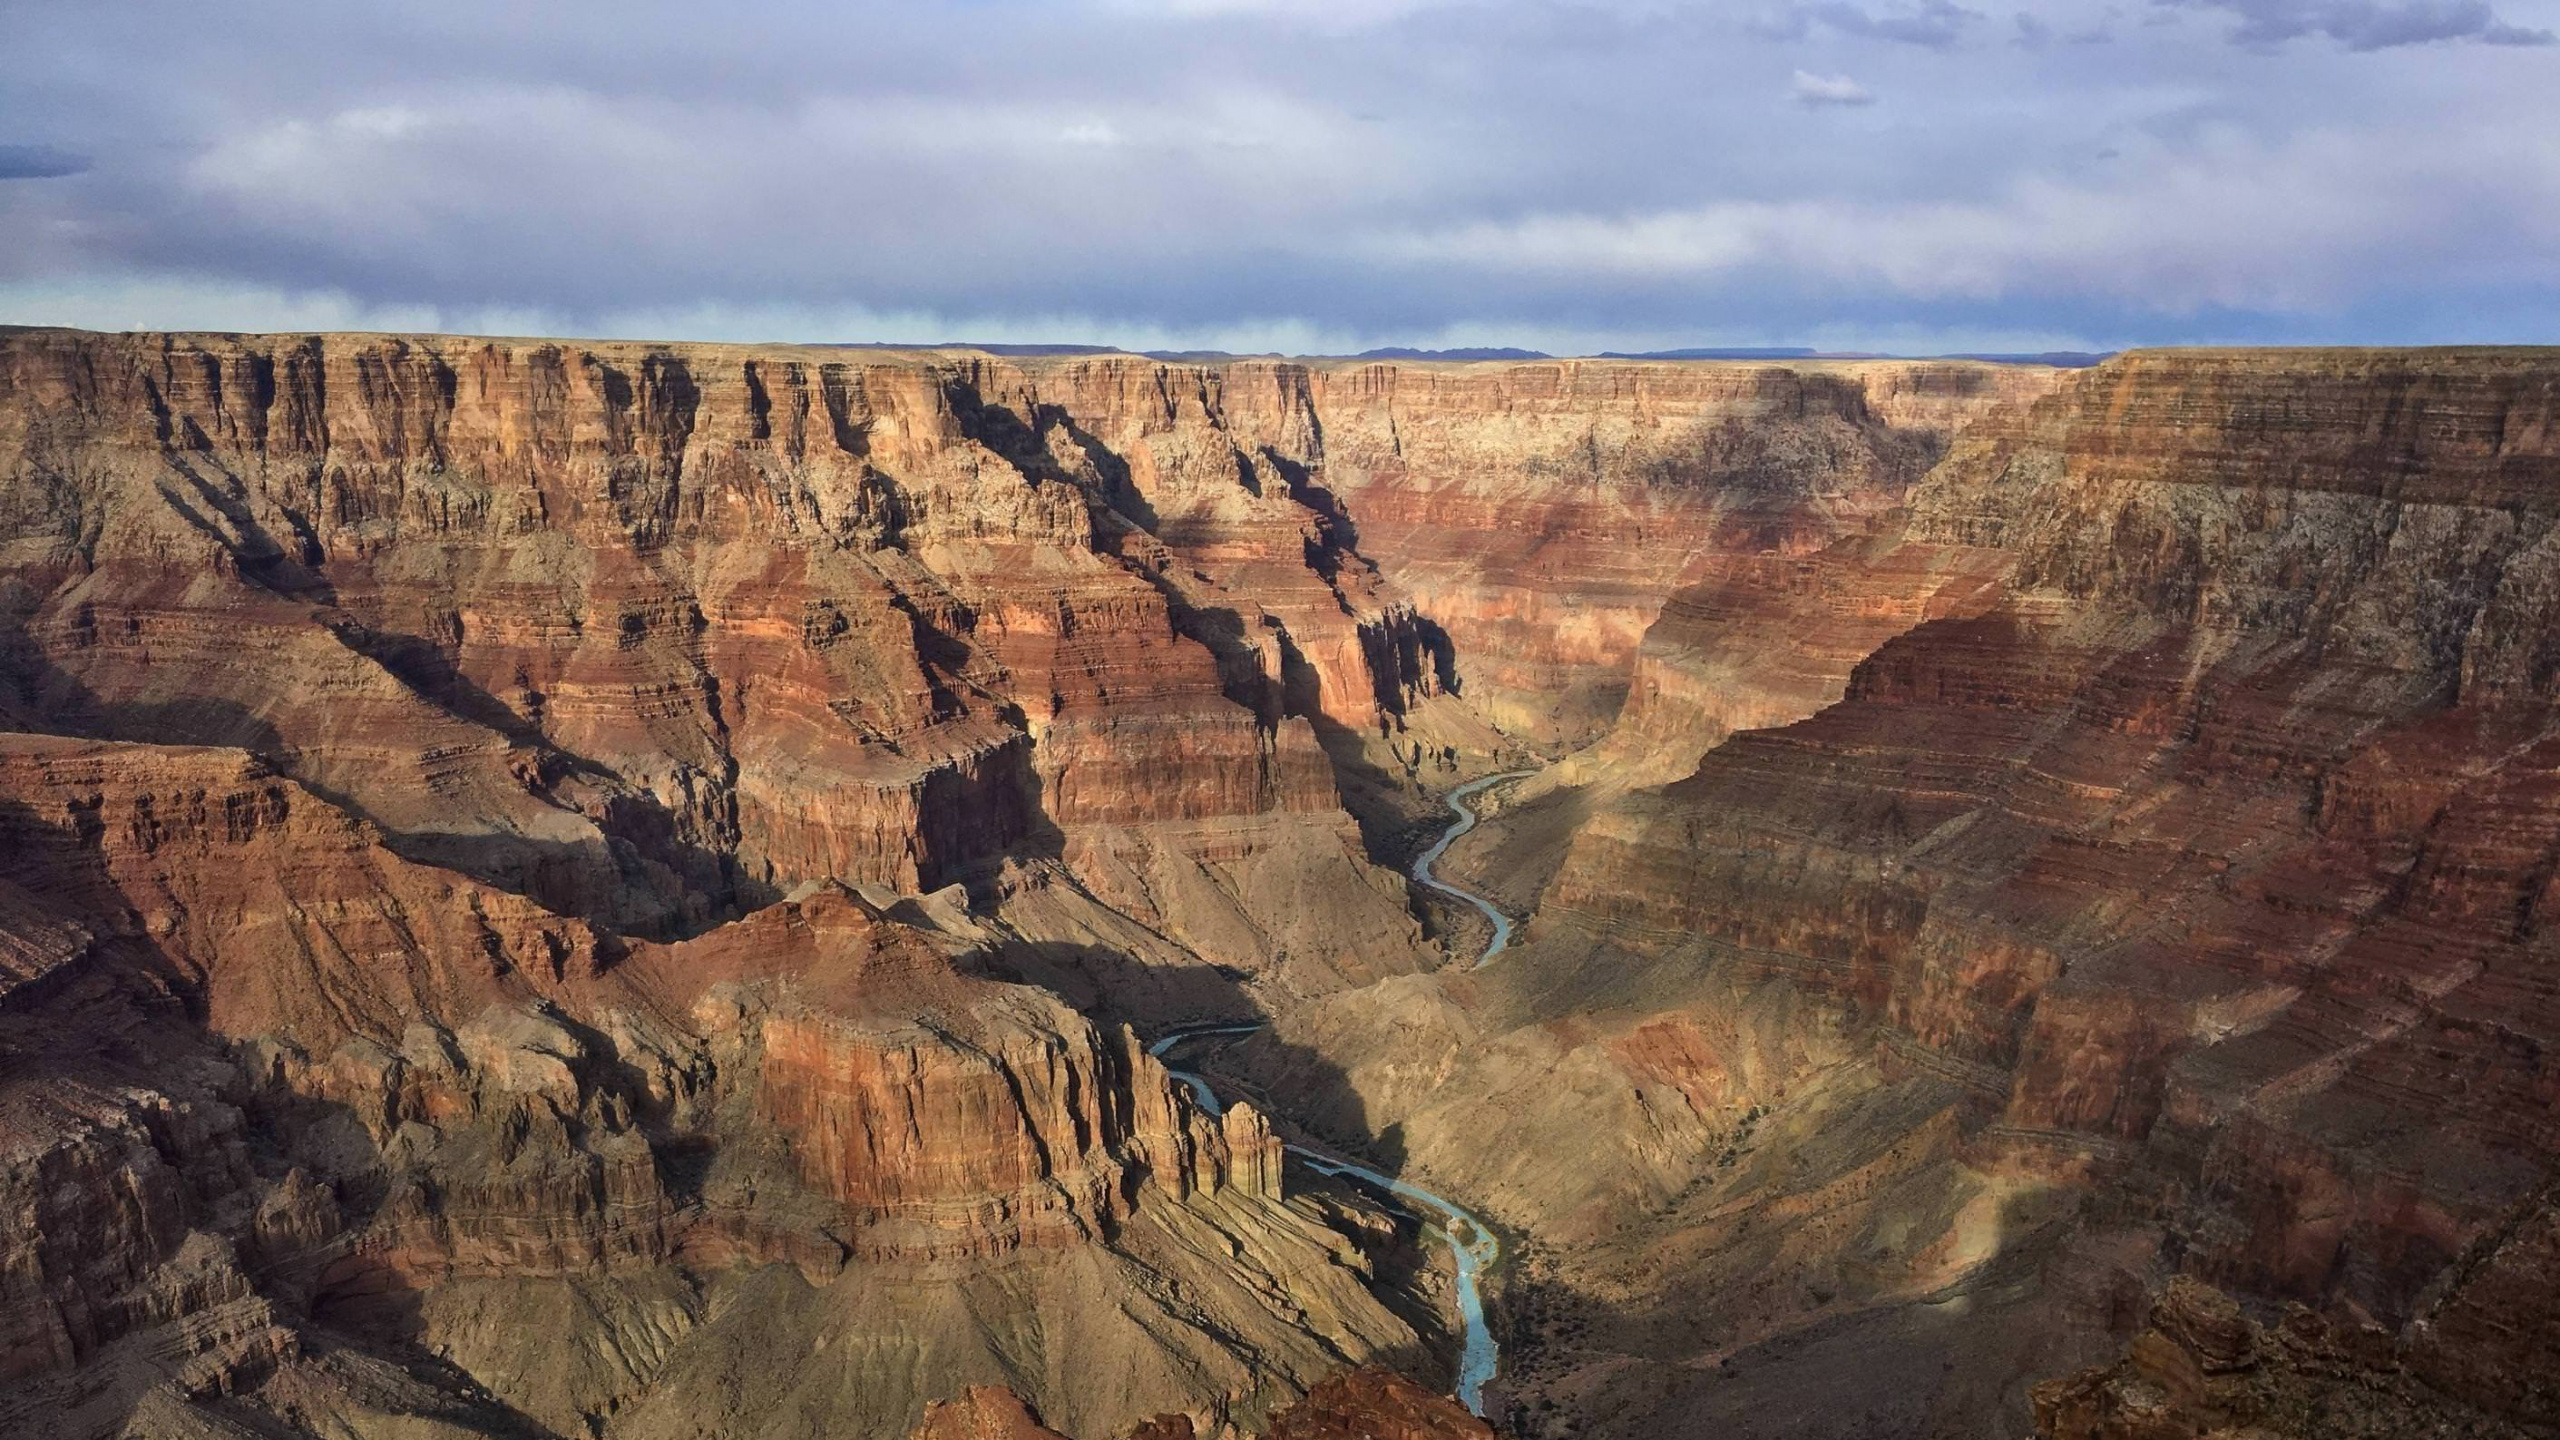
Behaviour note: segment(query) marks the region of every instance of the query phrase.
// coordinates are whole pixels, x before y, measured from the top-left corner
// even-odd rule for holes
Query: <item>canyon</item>
[[[0,330],[0,1363],[0,1430],[67,1437],[488,1436],[1861,1435],[2542,1434],[2560,1427],[2552,902],[2560,817],[2560,351],[2138,351],[2084,372],[1966,362],[1288,362],[356,335],[103,334]],[[1501,1243],[1484,1304],[1502,1356],[1476,1419],[1433,1393],[1459,1385],[1459,1278],[1418,1217],[1368,1176],[1462,1203]],[[1152,1052],[1210,1029],[1197,1083]]]

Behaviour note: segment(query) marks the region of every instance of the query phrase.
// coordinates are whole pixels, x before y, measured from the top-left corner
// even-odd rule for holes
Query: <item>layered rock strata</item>
[[[1281,1204],[1278,1141],[1250,1106],[1204,1115],[1125,1029],[1102,1030],[1044,992],[985,978],[985,934],[949,905],[888,907],[828,884],[680,944],[626,940],[391,851],[377,830],[243,752],[13,734],[0,739],[0,840],[11,857],[10,953],[39,958],[0,1009],[0,1204],[20,1219],[0,1260],[9,1423],[61,1435],[109,1434],[145,1411],[288,1425],[307,1407],[428,1418],[511,1409],[556,1430],[713,1434],[697,1387],[740,1335],[718,1318],[729,1297],[763,1293],[761,1344],[927,1347],[952,1375],[975,1369],[1085,1418],[1171,1401],[1255,1415],[1335,1363],[1411,1342],[1364,1290],[1368,1260],[1308,1209]],[[922,1300],[959,1282],[1015,1327],[1057,1323],[1129,1349],[1118,1390],[1081,1387],[1072,1367],[1023,1370]],[[779,1434],[809,1377],[761,1370],[724,1380],[721,1424]],[[913,1376],[819,1413],[902,1426],[926,1397]],[[391,1364],[419,1393],[383,1397],[332,1367],[351,1336],[364,1364]],[[584,1296],[532,1354],[509,1311]],[[422,1368],[427,1350],[471,1359],[476,1392]],[[1115,1322],[1067,1317],[1113,1294]]]
[[[1305,715],[1259,702],[1165,570],[1169,552],[1112,503],[1139,504],[1117,471],[1076,449],[1029,397],[1030,424],[986,395],[1001,380],[962,364],[803,352],[386,337],[151,337],[15,331],[0,347],[0,454],[10,708],[26,726],[104,738],[245,748],[382,827],[397,850],[629,933],[688,933],[818,878],[925,891],[987,873],[1004,856],[1155,848],[1222,878],[1253,858],[1342,891],[1330,929],[1290,933],[1245,959],[1269,965],[1284,947],[1312,962],[1412,948],[1396,884],[1368,874]],[[1342,562],[1291,540],[1268,573],[1331,593],[1310,569]],[[1276,516],[1238,518],[1240,545],[1292,515],[1313,534],[1317,513],[1275,497]],[[1395,691],[1402,682],[1346,672],[1336,692]],[[1355,673],[1371,653],[1347,638],[1333,646]],[[1333,607],[1345,638],[1373,623]]]
[[[2552,1425],[2549,901],[2558,381],[2544,351],[2140,353],[2079,376],[1967,366],[1209,365],[370,337],[97,337],[18,331],[0,342],[0,719],[24,732],[0,747],[0,1102],[23,1241],[2,1265],[14,1425],[383,1427],[697,1434],[710,1393],[742,1435],[843,1418],[893,1434],[963,1383],[1010,1384],[1067,1433],[1111,1434],[1165,1408],[1252,1430],[1316,1376],[1415,1342],[1367,1293],[1377,1257],[1279,1185],[1268,1126],[1197,1116],[1116,1021],[1273,1015],[1231,1063],[1316,1132],[1398,1163],[1513,1231],[1499,1405],[1522,1433],[1767,1432],[1816,1401],[1841,1429],[1917,1435],[2050,1425],[2295,1426],[2305,1375],[2500,1427]],[[1436,975],[1385,847],[1444,772],[1592,739],[1445,862],[1538,918],[1494,968]],[[2258,1315],[2245,1366],[2156,1314],[2203,1304],[2176,1276],[2223,1287]],[[577,1338],[551,1358],[503,1343],[523,1314]]]
[[[1668,595],[1740,557],[1801,555],[1852,533],[1895,504],[1970,419],[2049,388],[2055,372],[2025,367],[1899,362],[1783,367],[1561,361],[1443,368],[1352,366],[1320,372],[1316,403],[1325,421],[1322,478],[1356,522],[1363,550],[1457,642],[1471,696],[1506,730],[1550,744],[1578,744],[1604,733],[1629,689],[1629,665]]]
[[[626,931],[686,933],[820,877],[921,889],[985,876],[1002,856],[1057,856],[1098,898],[1196,954],[1277,971],[1286,994],[1368,979],[1416,944],[1396,879],[1367,869],[1339,808],[1394,809],[1425,757],[1578,738],[1614,713],[1638,636],[1672,588],[1741,552],[1813,550],[1890,505],[1968,416],[2051,382],[2051,371],[1982,366],[1723,367],[1583,361],[1529,366],[1169,365],[1126,357],[1033,362],[822,351],[355,336],[102,336],[18,330],[0,346],[0,474],[12,706],[24,725],[106,738],[243,747],[380,824],[401,851]],[[1272,871],[1341,897],[1321,918],[1250,891]]]
[[[1394,1002],[1314,1006],[1255,1060],[1269,1084],[1325,1082],[1291,1054],[1323,1054],[1351,1074],[1338,1122],[1394,1131],[1421,1172],[1558,1248],[1524,1257],[1519,1415],[1547,1403],[1606,1433],[1752,1424],[1749,1407],[1819,1393],[1895,1433],[1956,1433],[1992,1414],[2023,1423],[2031,1382],[2120,1347],[2144,1291],[2177,1272],[2390,1332],[2409,1370],[2520,1426],[2553,1423],[2538,1383],[2550,1307],[2519,1301],[2541,1272],[2551,1159],[2546,897],[2551,534],[2560,516],[2560,392],[2548,352],[2171,352],[2127,356],[1969,429],[1910,498],[1909,515],[1799,561],[1730,567],[1665,612],[1603,766],[1703,751],[1691,775],[1612,800],[1576,830],[1525,943],[1485,976],[1399,984]],[[1914,1359],[1909,1384],[1882,1385],[1852,1357],[1885,1348]]]

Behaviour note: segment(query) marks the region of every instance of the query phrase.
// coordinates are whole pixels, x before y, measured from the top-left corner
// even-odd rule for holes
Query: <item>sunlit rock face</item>
[[[904,903],[902,920],[837,885],[818,887],[679,944],[618,937],[384,847],[380,831],[242,752],[10,733],[0,739],[0,814],[13,870],[2,899],[12,985],[1,997],[0,1202],[13,1215],[0,1370],[37,1433],[114,1433],[128,1416],[254,1391],[254,1411],[288,1418],[315,1404],[363,1434],[434,1420],[483,1423],[490,1400],[431,1378],[383,1388],[411,1339],[476,1359],[501,1402],[558,1428],[629,1409],[631,1433],[766,1433],[817,1377],[791,1368],[738,1369],[722,1307],[762,1294],[761,1344],[835,1345],[849,1360],[823,1374],[859,1391],[825,1408],[862,1425],[904,1425],[943,1377],[976,1372],[1017,1382],[1062,1413],[1104,1425],[1172,1406],[1259,1415],[1338,1361],[1410,1343],[1412,1333],[1371,1299],[1349,1240],[1282,1202],[1278,1139],[1253,1106],[1205,1115],[1125,1028],[1102,1029],[1043,991],[989,978],[982,933],[958,910]],[[994,1315],[1053,1315],[1133,1354],[1113,1377],[1023,1377],[999,1366],[1000,1339],[920,1302],[960,1284]],[[558,1327],[528,1350],[524,1307]],[[1136,1297],[1192,1294],[1167,1310]],[[887,1357],[934,1357],[920,1374]]]
[[[1318,407],[1325,423],[1322,477],[1356,522],[1362,548],[1456,640],[1471,694],[1506,728],[1578,745],[1604,730],[1628,693],[1631,660],[1670,592],[1740,558],[1814,551],[1896,505],[1959,428],[1979,414],[2050,387],[2054,372],[2019,367],[1887,362],[1797,368],[1562,361],[1444,368],[1346,367],[1319,374]]]
[[[0,344],[10,695],[25,724],[104,738],[245,748],[382,829],[396,850],[629,933],[688,933],[823,877],[923,890],[984,877],[1008,858],[1064,858],[1107,903],[1184,945],[1307,992],[1418,963],[1398,882],[1371,869],[1341,811],[1341,780],[1318,735],[1389,735],[1426,701],[1462,704],[1470,743],[1556,744],[1588,733],[1617,709],[1638,637],[1677,583],[1738,555],[1815,548],[1897,498],[1971,414],[2052,382],[2052,372],[1982,366],[1720,367],[1591,362],[1520,366],[1171,366],[1127,357],[1023,363],[841,352],[378,336],[103,336],[27,330]],[[1278,874],[1335,897],[1320,916],[1282,900]]]
[[[1504,972],[1398,987],[1392,1006],[1317,1005],[1281,1037],[1346,1069],[1361,1124],[1394,1126],[1413,1164],[1556,1245],[1520,1315],[1521,1394],[1629,1433],[1682,1424],[1752,1432],[1751,1408],[1827,1395],[1869,1424],[1939,1430],[1989,1412],[2029,1421],[2026,1376],[2075,1369],[2121,1350],[2152,1287],[2174,1272],[2396,1334],[2396,1371],[2525,1425],[2553,1418],[2536,1372],[2550,1307],[2514,1303],[2542,1269],[2553,1088],[2547,945],[2553,532],[2560,519],[2560,364],[2547,351],[2174,353],[2130,355],[1966,428],[1897,515],[1806,555],[1737,561],[1672,598],[1639,654],[1619,729],[1558,773],[1595,795]],[[1852,1360],[1882,1347],[1914,1367],[1890,1383]],[[1267,1073],[1325,1083],[1275,1051]]]
[[[1417,962],[1399,885],[1362,855],[1309,720],[1364,725],[1430,682],[1404,601],[1334,586],[1346,551],[1276,478],[1258,505],[1223,430],[1195,425],[1191,442],[1226,447],[1227,551],[1270,558],[1237,578],[1307,622],[1302,649],[1277,620],[1197,605],[1165,544],[1112,506],[1146,507],[1129,478],[1183,473],[1083,449],[1019,370],[822,352],[383,337],[113,337],[21,331],[0,350],[0,450],[6,450],[10,700],[25,724],[104,738],[242,747],[383,830],[395,850],[630,934],[687,934],[820,878],[922,891],[1076,853],[1088,869],[1191,876],[1209,899],[1144,917],[1178,944],[1216,945],[1248,969],[1305,966],[1305,984]],[[1285,874],[1338,897],[1319,922],[1279,910],[1266,877]],[[1285,704],[1284,660],[1325,677]]]
[[[2429,1088],[2398,1054],[2450,1044],[2449,1017],[2483,1002],[2532,951],[2540,741],[2552,669],[2535,658],[2556,621],[2543,575],[2560,507],[2549,362],[2495,353],[2431,357],[2283,354],[2131,356],[2007,422],[1970,431],[1918,492],[1900,546],[1868,555],[1859,584],[1913,570],[1912,549],[1933,551],[1915,589],[1937,604],[1941,572],[1997,577],[1856,663],[1839,703],[1790,726],[1735,737],[1688,777],[1589,833],[1557,884],[1555,918],[1628,924],[1626,944],[1678,932],[1791,959],[1922,1047],[2013,1076],[2007,1118],[2015,1127],[2141,1139],[2163,1126],[2304,1121],[2330,1105],[2407,1104]],[[2301,1278],[2334,1278],[2325,1257]]]

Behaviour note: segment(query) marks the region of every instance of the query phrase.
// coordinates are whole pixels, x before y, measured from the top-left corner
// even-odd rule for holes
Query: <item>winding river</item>
[[[1346,1158],[1289,1143],[1284,1149],[1321,1175],[1352,1178],[1408,1203],[1398,1207],[1437,1231],[1450,1247],[1454,1261],[1462,1343],[1457,1374],[1456,1396],[1471,1413],[1483,1415],[1483,1388],[1498,1371],[1499,1349],[1483,1308],[1482,1279],[1501,1255],[1499,1241],[1477,1217],[1446,1198]],[[1453,842],[1476,827],[1479,817],[1464,800],[1498,783],[1535,772],[1517,771],[1482,778],[1457,788],[1446,799],[1456,819],[1412,865],[1416,881],[1468,902],[1493,921],[1493,936],[1476,963],[1479,967],[1507,946],[1514,926],[1511,918],[1481,896],[1435,877],[1431,870]],[[1178,1046],[1195,1039],[1244,1036],[1268,1028],[1262,1024],[1223,1024],[1174,1031],[1153,1042],[1148,1053],[1161,1059]],[[1203,1075],[1168,1067],[1169,1073],[1190,1089],[1201,1108],[1213,1117],[1222,1113],[1224,1105]]]
[[[1468,903],[1487,917],[1493,925],[1493,935],[1476,964],[1479,968],[1507,948],[1515,924],[1511,918],[1487,899],[1435,876],[1432,869],[1454,842],[1473,830],[1479,822],[1478,813],[1465,803],[1467,799],[1497,784],[1537,773],[1526,769],[1482,777],[1456,788],[1445,798],[1448,808],[1456,818],[1433,844],[1415,860],[1411,873],[1418,882]]]

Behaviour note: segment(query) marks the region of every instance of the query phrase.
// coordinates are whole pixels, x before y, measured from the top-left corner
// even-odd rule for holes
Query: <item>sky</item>
[[[380,329],[730,340],[1055,342],[1339,354],[1377,345],[1516,345],[1558,353],[1760,344],[1915,353],[2202,343],[2560,342],[2560,0],[1768,0],[869,0],[171,4],[153,0],[0,0],[0,323],[261,330]]]

